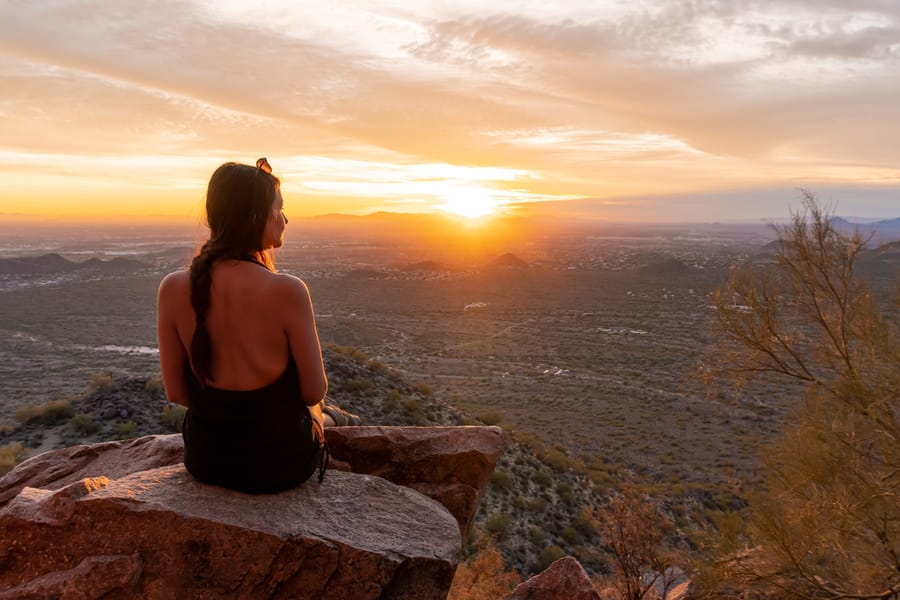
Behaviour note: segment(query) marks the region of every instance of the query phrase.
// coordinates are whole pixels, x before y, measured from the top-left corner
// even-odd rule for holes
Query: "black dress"
[[[274,382],[262,388],[249,391],[224,390],[201,385],[187,364],[186,369],[190,395],[190,406],[185,417],[183,429],[185,467],[197,480],[249,493],[274,493],[294,487],[306,481],[319,466],[319,481],[323,477],[326,457],[321,430],[315,426],[307,408],[300,397],[299,374],[291,356],[282,375]]]

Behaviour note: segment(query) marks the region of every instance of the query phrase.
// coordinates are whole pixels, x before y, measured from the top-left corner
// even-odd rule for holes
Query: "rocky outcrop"
[[[352,472],[376,475],[397,484],[415,489],[443,504],[458,521],[462,538],[466,538],[480,500],[501,452],[502,434],[498,427],[340,427],[326,430],[326,438],[332,457],[348,464]]]
[[[23,463],[0,480],[0,540],[0,574],[0,598],[110,597],[279,598],[442,598],[450,587],[461,543],[460,532],[466,530],[501,449],[500,429],[494,427],[357,427],[331,429],[327,435],[336,458],[355,472],[330,471],[321,485],[314,480],[281,494],[252,496],[196,482],[183,468],[181,435],[149,436],[135,440],[85,445],[45,453]]]
[[[181,434],[173,435],[152,435],[130,440],[115,441],[91,444],[84,444],[42,453],[20,464],[0,480],[0,508],[26,487],[54,490],[89,477],[105,477],[109,479],[117,479],[132,473],[181,463],[183,459],[183,444]]]
[[[581,564],[574,557],[568,556],[555,561],[544,571],[519,584],[511,593],[504,596],[500,600],[540,600],[554,598],[564,598],[568,600],[600,600],[601,596],[596,590]]]
[[[419,493],[376,477],[340,472],[330,473],[323,483],[313,482],[279,494],[252,496],[195,482],[181,464],[142,471],[111,482],[105,478],[85,479],[54,491],[25,488],[0,513],[0,538],[7,542],[0,552],[0,586],[9,598],[30,596],[33,586],[55,589],[85,589],[85,578],[114,579],[113,597],[180,598],[440,598],[447,594],[454,573],[460,544],[457,523],[443,507]]]

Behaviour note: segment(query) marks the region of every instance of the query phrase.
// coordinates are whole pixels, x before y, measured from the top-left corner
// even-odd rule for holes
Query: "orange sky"
[[[424,5],[409,1],[310,3],[75,0],[71,2],[5,2],[0,7],[0,218],[30,217],[62,219],[197,219],[208,175],[222,162],[267,156],[283,183],[287,214],[451,211],[477,214],[515,204],[551,201],[562,211],[569,205],[608,221],[697,221],[781,217],[798,201],[797,187],[815,190],[845,216],[897,217],[900,193],[900,3],[842,0],[723,3],[498,0],[489,4],[465,0]]]

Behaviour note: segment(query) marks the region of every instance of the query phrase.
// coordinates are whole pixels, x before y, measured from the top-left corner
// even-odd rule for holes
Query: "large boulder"
[[[137,472],[119,479],[89,478],[53,490],[25,487],[0,512],[0,598],[299,598],[416,598],[429,599],[446,597],[455,569],[460,543],[457,521],[441,505],[417,492],[377,477],[334,471],[320,484],[314,480],[280,494],[253,496],[196,482],[180,464]]]
[[[467,531],[501,450],[501,431],[495,427],[347,427],[327,429],[326,437],[335,459],[352,472],[329,471],[321,485],[314,480],[279,495],[252,496],[196,482],[182,467],[183,445],[180,435],[154,435],[133,440],[84,445],[47,452],[23,462],[0,482],[0,598],[235,598],[442,598],[450,587],[463,532]]]
[[[326,428],[326,439],[332,457],[347,464],[353,472],[379,476],[400,485],[415,489],[443,504],[458,521],[461,535],[465,539],[502,449],[502,433],[499,427],[401,427],[356,426]]]
[[[180,434],[145,436],[137,439],[78,445],[42,453],[24,462],[0,479],[0,508],[26,487],[54,490],[89,477],[105,477],[109,479],[117,479],[132,473],[181,463],[183,459],[183,440]]]
[[[379,476],[394,483],[415,489],[443,504],[458,521],[461,535],[465,538],[502,449],[502,433],[498,427],[397,427],[355,426],[326,428],[326,438],[332,457],[354,472]],[[0,508],[26,486],[53,490],[88,477],[104,477],[116,479],[135,472],[181,463],[183,458],[183,442],[180,434],[146,436],[132,440],[80,445],[43,453],[24,462],[0,479]]]
[[[510,593],[504,596],[499,600],[538,600],[562,598],[569,600],[600,600],[600,596],[583,567],[575,558],[568,556],[555,561],[545,570],[520,584]]]

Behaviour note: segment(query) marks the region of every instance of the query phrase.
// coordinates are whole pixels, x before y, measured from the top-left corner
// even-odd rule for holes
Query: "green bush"
[[[540,569],[543,570],[550,566],[552,563],[566,555],[565,551],[557,545],[551,545],[544,548],[539,555],[539,559]]]
[[[64,400],[58,401],[50,401],[43,405],[39,406],[28,405],[20,407],[14,412],[14,417],[23,424],[27,423],[36,422],[45,425],[54,425],[62,421],[69,419],[72,415],[72,410],[69,402]]]
[[[401,406],[404,413],[414,425],[425,425],[429,422],[425,415],[422,403],[419,399],[412,397],[404,398],[401,402]]]
[[[548,533],[543,529],[536,525],[530,525],[528,532],[528,536],[531,542],[536,545],[539,546],[544,544],[548,541],[549,537]]]
[[[578,532],[575,527],[571,526],[564,528],[560,533],[560,537],[569,544],[574,544],[578,539]]]
[[[184,419],[187,409],[183,406],[170,406],[168,405],[163,408],[160,418],[161,423],[169,430],[177,432],[182,432]]]
[[[513,521],[513,516],[507,513],[501,512],[494,512],[485,520],[485,530],[494,535],[501,537],[503,537],[508,530]]]
[[[19,463],[27,458],[27,451],[19,441],[14,443],[0,447],[0,476],[4,475],[13,469]]]
[[[551,483],[552,479],[551,475],[546,471],[542,469],[535,472],[533,476],[532,481],[536,484],[541,487],[547,487]]]
[[[383,408],[388,412],[392,412],[396,411],[400,409],[402,397],[398,389],[392,389],[388,394],[385,399],[383,404]]]
[[[491,476],[491,485],[499,490],[508,491],[513,488],[513,482],[512,478],[508,472],[499,470],[495,470]]]
[[[571,504],[575,502],[575,497],[572,486],[567,482],[560,482],[557,486],[557,493],[561,502],[565,504]]]
[[[136,437],[135,431],[136,423],[132,420],[128,421],[120,424],[117,429],[118,439],[131,439]]]
[[[83,435],[90,435],[95,433],[100,430],[100,426],[90,415],[82,413],[77,413],[71,419],[71,424],[77,432]]]
[[[537,513],[541,513],[545,511],[547,506],[547,500],[541,497],[534,497],[528,500],[528,507],[531,512]]]

